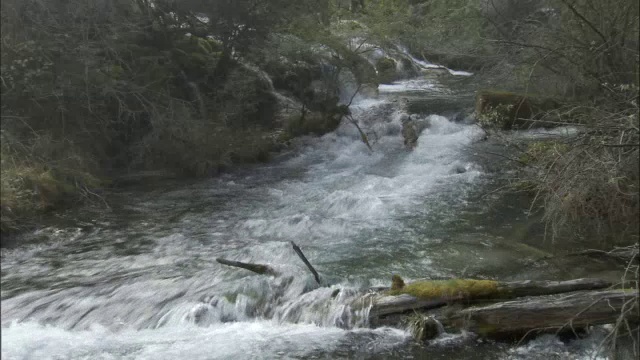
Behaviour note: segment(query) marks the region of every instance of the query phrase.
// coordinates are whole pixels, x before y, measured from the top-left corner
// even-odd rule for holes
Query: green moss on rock
[[[398,291],[404,288],[405,284],[402,278],[398,275],[393,275],[392,278],[392,283],[391,290],[394,291]]]

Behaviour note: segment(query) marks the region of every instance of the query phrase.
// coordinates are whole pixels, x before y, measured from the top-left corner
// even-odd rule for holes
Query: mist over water
[[[351,110],[374,146],[371,153],[352,124],[345,122],[334,132],[318,138],[303,138],[269,164],[244,168],[211,180],[187,184],[170,184],[154,190],[131,189],[118,191],[111,211],[78,213],[76,226],[44,228],[25,237],[23,246],[2,250],[2,359],[172,359],[373,358],[432,356],[485,359],[500,358],[537,358],[541,353],[534,344],[555,344],[556,339],[538,339],[530,348],[476,343],[473,334],[446,335],[427,348],[415,344],[403,329],[367,328],[368,304],[353,302],[370,286],[389,285],[391,274],[400,274],[407,279],[469,276],[500,277],[513,272],[525,255],[518,250],[501,248],[484,229],[492,224],[469,220],[469,214],[481,216],[487,209],[471,200],[485,185],[490,176],[470,155],[472,144],[484,135],[476,126],[457,123],[442,115],[426,113],[416,115],[429,125],[421,132],[416,149],[408,153],[403,145],[401,117],[407,113],[398,96],[425,95],[442,88],[432,80],[416,79],[381,87],[379,99],[360,99]],[[215,257],[272,265],[281,275],[275,278],[216,264]],[[289,245],[294,240],[320,272],[325,286],[319,287]],[[555,352],[580,353],[594,342],[583,342],[568,348],[556,344]]]

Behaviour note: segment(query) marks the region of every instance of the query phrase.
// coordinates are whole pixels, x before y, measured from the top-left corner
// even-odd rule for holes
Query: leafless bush
[[[553,236],[570,231],[583,237],[597,236],[604,240],[625,241],[637,241],[640,210],[638,193],[639,169],[639,138],[637,107],[630,107],[625,111],[614,108],[575,106],[549,113],[544,119],[551,119],[555,122],[578,124],[578,135],[534,147],[530,145],[527,152],[529,168],[523,172],[522,180],[532,185],[536,195],[534,203],[544,209],[544,217]]]

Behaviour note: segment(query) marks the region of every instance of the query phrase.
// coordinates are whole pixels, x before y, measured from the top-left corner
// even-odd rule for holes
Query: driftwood
[[[292,241],[291,242],[292,246],[297,255],[298,255],[312,273],[317,283],[320,284],[320,279],[319,275],[307,259],[300,248]]]
[[[485,306],[471,307],[458,311],[447,317],[441,317],[437,319],[446,327],[469,330],[482,336],[521,336],[533,332],[555,332],[563,330],[571,330],[591,325],[598,325],[616,323],[620,317],[632,321],[638,321],[638,292],[623,290],[604,290],[600,291],[579,292],[561,296],[544,296],[501,302]]]
[[[611,324],[624,322],[637,324],[640,313],[638,307],[638,292],[622,289],[612,290],[610,282],[598,279],[577,279],[566,281],[532,281],[494,282],[483,280],[424,281],[405,285],[398,276],[392,288],[375,288],[352,302],[354,308],[369,307],[369,324],[373,326],[406,324],[407,320],[415,336],[420,340],[436,337],[441,328],[471,331],[483,337],[500,338],[515,338],[545,332],[557,332],[584,328],[591,325]],[[263,275],[280,275],[270,265],[246,263],[218,258],[215,260],[224,265],[242,268]],[[320,277],[296,244],[292,242],[292,246],[320,285]],[[423,298],[424,293],[441,295]]]
[[[270,266],[262,264],[246,263],[236,261],[228,260],[221,258],[216,258],[216,261],[221,264],[229,266],[242,268],[259,274],[268,275],[274,275],[274,276],[278,275],[278,272]]]
[[[408,294],[394,295],[380,294],[372,298],[372,307],[370,311],[370,317],[373,321],[376,318],[391,314],[396,314],[419,309],[426,310],[435,308],[452,303],[477,300],[500,300],[509,299],[526,296],[535,296],[565,293],[574,291],[603,289],[613,285],[609,282],[598,279],[576,279],[567,281],[529,281],[499,282],[494,296],[487,296],[486,294],[476,297],[463,294],[430,299],[422,299]]]
[[[261,275],[270,275],[277,276],[281,274],[269,265],[253,263],[246,263],[237,261],[229,260],[222,258],[216,258],[217,262],[224,265],[245,269]],[[313,275],[315,280],[318,284],[322,284],[318,273],[310,263],[299,247],[291,240],[291,245],[296,253],[301,259]]]

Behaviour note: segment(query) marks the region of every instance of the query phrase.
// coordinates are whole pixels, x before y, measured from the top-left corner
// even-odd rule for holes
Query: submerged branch
[[[228,260],[221,258],[216,258],[216,261],[221,264],[229,266],[242,268],[259,274],[266,275],[278,275],[278,272],[271,267],[263,264],[245,263],[237,261]]]

